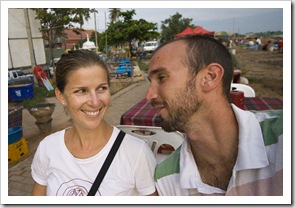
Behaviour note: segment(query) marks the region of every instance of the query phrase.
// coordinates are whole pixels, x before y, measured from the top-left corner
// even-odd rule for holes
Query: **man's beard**
[[[164,119],[160,116],[162,121],[162,127],[165,131],[169,132],[176,131],[182,131],[192,115],[198,110],[201,104],[197,97],[195,83],[194,79],[191,79],[184,88],[179,90],[175,92],[175,98],[165,103],[166,110],[168,111],[168,117]]]

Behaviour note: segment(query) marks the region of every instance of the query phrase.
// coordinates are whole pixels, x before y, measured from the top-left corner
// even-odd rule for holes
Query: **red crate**
[[[19,106],[21,107],[14,107],[9,109],[8,118],[8,128],[10,128],[18,126],[22,126],[22,114],[23,106]]]

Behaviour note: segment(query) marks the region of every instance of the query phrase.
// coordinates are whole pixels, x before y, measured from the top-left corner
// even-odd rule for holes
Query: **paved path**
[[[35,120],[33,116],[31,116],[27,110],[23,110],[23,129],[24,137],[26,138],[29,145],[30,151],[29,155],[24,159],[19,162],[15,165],[9,167],[8,174],[8,196],[30,196],[33,186],[33,180],[31,176],[31,172],[30,167],[34,153],[38,143],[45,135],[40,135],[39,130],[35,124]],[[138,102],[143,99],[147,90],[149,83],[145,77],[145,80],[137,82],[111,96],[111,105],[106,116],[106,120],[113,125],[119,125],[121,115],[128,110],[134,105]],[[56,102],[55,98],[51,98],[47,100],[50,102],[56,103],[55,109],[52,115],[52,132],[65,128],[71,124],[68,116],[64,113],[64,109],[60,104]]]

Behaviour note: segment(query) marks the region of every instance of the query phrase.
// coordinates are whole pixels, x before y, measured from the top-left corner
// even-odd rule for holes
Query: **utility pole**
[[[105,14],[105,28],[106,42],[106,56],[108,57],[107,43],[107,26],[106,15],[106,11]]]
[[[36,64],[37,64],[35,58],[33,45],[31,29],[30,25],[28,9],[24,9],[25,18],[26,24],[26,28],[28,39],[28,43],[29,47],[30,57],[32,69],[33,69]]]
[[[97,36],[97,32],[96,19],[96,11],[95,9],[94,16],[95,30],[95,34],[96,48],[96,54],[98,51],[98,45]]]
[[[235,38],[235,18],[233,18],[233,30],[234,40]]]

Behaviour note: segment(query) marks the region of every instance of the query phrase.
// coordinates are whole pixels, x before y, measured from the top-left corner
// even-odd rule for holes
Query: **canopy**
[[[194,32],[193,29],[188,26],[186,29],[179,33],[175,35],[175,38],[179,38],[179,37],[187,35],[191,35],[195,33]]]
[[[209,31],[199,26],[198,26],[193,30],[195,34],[208,35],[214,36],[214,31]]]
[[[199,34],[204,35],[209,35],[214,36],[214,31],[209,31],[199,26],[197,26],[197,27],[193,29],[188,26],[186,29],[179,33],[175,35],[175,38],[178,38],[182,36],[189,35]]]

